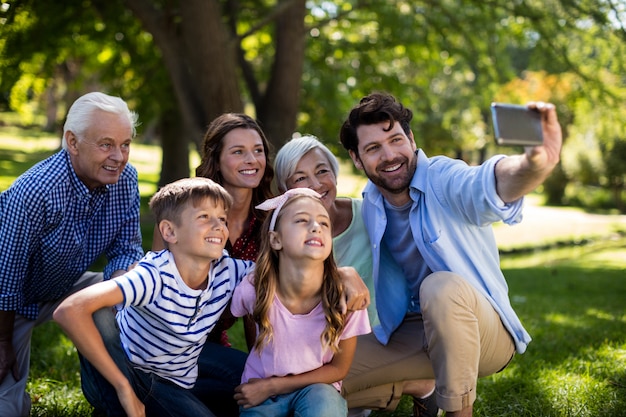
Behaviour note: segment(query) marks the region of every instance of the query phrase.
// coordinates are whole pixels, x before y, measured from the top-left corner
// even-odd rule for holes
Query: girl
[[[303,136],[289,140],[278,152],[275,159],[276,184],[279,192],[283,192],[288,189],[306,187],[318,192],[322,197],[322,201],[328,212],[332,224],[333,246],[333,255],[338,265],[347,265],[355,267],[370,291],[372,302],[368,308],[371,326],[375,328],[378,323],[375,305],[374,286],[372,275],[372,255],[369,238],[361,214],[362,200],[337,196],[337,177],[339,173],[339,164],[333,153],[314,136]],[[400,394],[411,395],[413,400],[413,415],[423,417],[436,417],[438,410],[434,395],[435,381],[430,379],[416,379],[416,371],[413,362],[409,363],[398,361],[395,369],[387,368],[388,372],[384,373],[385,380],[373,387],[367,395],[351,396],[352,392],[359,391],[361,382],[349,374],[343,385],[343,395],[348,400],[351,415],[366,415],[366,411],[359,414],[357,409],[371,405],[366,401],[378,396],[390,398],[391,403],[387,404],[387,408],[395,409],[401,398]],[[373,333],[359,338],[359,348],[356,353],[357,361],[360,353],[366,354],[368,344],[379,344]]]
[[[246,363],[241,385],[236,390],[235,398],[241,409],[241,416],[344,416],[348,415],[346,403],[340,394],[341,381],[348,372],[356,346],[356,336],[371,332],[366,310],[360,310],[346,315],[342,314],[339,305],[343,290],[332,254],[332,239],[330,218],[316,191],[297,187],[256,207],[263,210],[273,210],[272,216],[264,221],[261,245],[254,276],[248,276],[235,290],[230,310],[234,316],[252,315],[258,327],[258,336]]]

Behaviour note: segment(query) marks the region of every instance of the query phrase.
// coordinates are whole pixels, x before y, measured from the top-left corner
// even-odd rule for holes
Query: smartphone
[[[492,103],[491,107],[495,139],[497,144],[503,146],[512,146],[516,145],[529,146],[538,146],[543,144],[543,137],[540,112],[534,109],[530,109],[523,105],[518,105],[502,103]]]

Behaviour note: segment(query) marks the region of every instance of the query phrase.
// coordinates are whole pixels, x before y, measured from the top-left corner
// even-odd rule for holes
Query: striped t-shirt
[[[130,361],[138,368],[155,374],[188,389],[194,386],[197,376],[197,360],[207,336],[214,326],[230,300],[235,286],[249,273],[254,270],[254,262],[230,258],[225,250],[222,257],[212,263],[208,278],[207,288],[203,290],[190,289],[183,281],[179,274],[172,255],[167,249],[159,252],[149,252],[136,267],[124,275],[114,279],[124,294],[124,302],[118,306],[117,320],[120,328],[122,345]]]

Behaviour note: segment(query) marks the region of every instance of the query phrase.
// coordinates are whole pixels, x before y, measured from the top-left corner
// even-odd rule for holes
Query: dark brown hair
[[[201,161],[199,165],[196,169],[196,176],[209,178],[223,185],[224,180],[219,168],[220,155],[223,148],[224,138],[229,132],[237,128],[250,129],[254,130],[258,133],[262,140],[266,161],[266,165],[263,177],[258,187],[253,192],[252,205],[250,209],[260,219],[265,218],[265,212],[257,210],[254,207],[269,198],[273,197],[272,187],[272,183],[274,176],[274,171],[270,156],[270,144],[258,123],[251,117],[247,115],[239,113],[226,113],[219,116],[210,123],[203,139],[201,154]]]
[[[341,127],[340,134],[340,140],[345,150],[352,151],[358,156],[358,148],[359,140],[357,134],[357,128],[362,125],[379,124],[377,123],[388,121],[390,125],[384,130],[389,132],[394,126],[395,122],[398,122],[407,136],[410,136],[410,121],[412,120],[413,114],[411,110],[406,108],[391,95],[387,93],[373,93],[360,100],[359,104],[352,109],[348,117]]]

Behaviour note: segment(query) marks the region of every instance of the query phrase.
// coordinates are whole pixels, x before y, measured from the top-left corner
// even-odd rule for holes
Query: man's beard
[[[363,165],[363,170],[370,181],[378,187],[392,194],[400,194],[404,192],[408,189],[416,169],[417,162],[417,158],[415,155],[413,158],[400,161],[393,161],[393,163],[386,164],[386,166],[391,166],[402,162],[407,168],[405,176],[395,179],[392,183],[382,176],[378,175],[378,170],[372,174]]]

